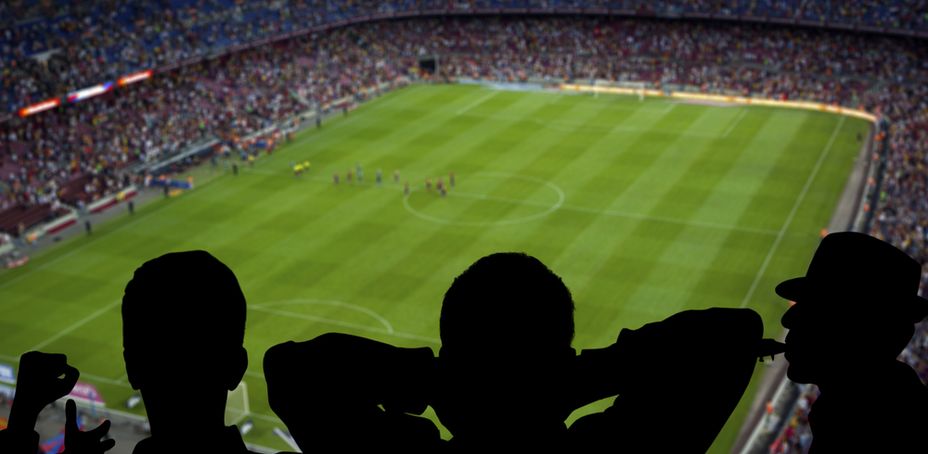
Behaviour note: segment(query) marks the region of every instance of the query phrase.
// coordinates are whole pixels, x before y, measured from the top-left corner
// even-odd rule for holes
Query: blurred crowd
[[[377,35],[372,31],[341,29],[323,35],[303,37],[285,42],[259,47],[182,67],[158,75],[151,80],[133,85],[87,101],[71,104],[36,115],[0,124],[0,169],[0,211],[16,206],[54,203],[59,200],[72,204],[87,203],[117,189],[129,176],[127,170],[134,162],[151,162],[214,138],[229,142],[291,117],[296,113],[316,109],[336,99],[361,92],[365,87],[394,80],[404,72],[398,65],[410,66],[394,48],[388,52],[381,44],[360,42],[359,38],[373,41]]]
[[[256,42],[325,25],[362,19],[366,16],[381,14],[407,15],[439,12],[460,14],[489,9],[499,12],[552,12],[591,8],[623,14],[670,17],[683,15],[725,17],[741,20],[805,22],[811,25],[844,28],[870,27],[896,33],[928,33],[928,12],[924,0],[887,2],[855,1],[808,2],[799,0],[723,0],[678,2],[633,0],[397,0],[385,1],[363,0],[344,1],[322,0],[273,1],[255,0],[99,0],[80,2],[61,0],[11,0],[0,4],[0,109],[8,111],[55,96],[117,78],[134,71],[178,64]]]

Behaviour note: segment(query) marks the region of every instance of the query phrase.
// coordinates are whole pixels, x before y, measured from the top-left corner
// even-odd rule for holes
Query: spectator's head
[[[246,313],[245,299],[234,274],[227,266],[205,251],[188,251],[167,254],[144,263],[135,273],[125,290],[122,306],[124,356],[129,380],[133,388],[141,391],[152,426],[152,432],[157,435],[160,428],[188,420],[201,419],[196,425],[203,427],[223,418],[227,393],[238,385],[247,367],[247,354],[243,346]]]
[[[775,290],[781,296],[795,302],[782,317],[782,325],[789,330],[786,340],[789,377],[795,382],[823,384],[831,381],[844,371],[849,363],[860,364],[864,369],[893,361],[912,337],[916,323],[928,315],[928,302],[917,295],[921,271],[917,262],[891,245],[870,236],[853,232],[841,232],[826,236],[817,249],[805,276],[782,282]]]
[[[435,408],[440,420],[456,437],[495,436],[524,427],[546,430],[556,424],[561,426],[569,411],[559,397],[567,386],[562,380],[576,352],[570,347],[574,331],[572,296],[562,280],[536,258],[520,253],[497,253],[480,259],[457,277],[445,295],[441,312],[440,333],[442,344],[439,361],[443,376],[442,386],[448,386]],[[519,414],[515,417],[505,410],[518,408]]]

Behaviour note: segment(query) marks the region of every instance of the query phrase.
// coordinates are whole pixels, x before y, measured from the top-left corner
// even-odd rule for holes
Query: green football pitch
[[[246,346],[251,357],[246,379],[255,426],[246,441],[285,450],[271,429],[282,426],[267,405],[261,360],[267,347],[288,340],[304,340],[332,330],[353,333],[404,346],[439,347],[438,317],[443,294],[455,277],[479,257],[497,251],[523,251],[538,257],[564,279],[576,300],[576,349],[611,344],[621,327],[635,328],[682,310],[715,306],[754,308],[764,317],[768,337],[780,334],[779,318],[787,304],[772,292],[778,281],[801,274],[833,213],[869,125],[863,121],[823,113],[759,107],[712,106],[626,97],[495,90],[476,86],[417,86],[395,91],[297,136],[294,141],[235,175],[223,169],[197,168],[199,187],[174,198],[158,200],[96,228],[92,236],[81,235],[34,256],[29,266],[0,273],[0,362],[11,362],[28,349],[66,353],[86,381],[96,385],[110,406],[118,409],[130,395],[121,354],[120,297],[136,266],[168,251],[206,249],[232,267],[248,299]],[[754,381],[712,451],[727,452],[745,417],[764,366],[759,364]],[[447,181],[453,171],[456,181],[446,198],[424,188],[426,179]],[[291,162],[312,161],[309,172],[294,177]],[[363,168],[364,182],[344,178],[358,165]],[[375,184],[376,169],[383,169],[383,183]],[[680,380],[700,371],[680,370]]]

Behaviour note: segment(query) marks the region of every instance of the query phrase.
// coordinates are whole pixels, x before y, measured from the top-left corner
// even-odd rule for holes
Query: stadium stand
[[[25,230],[25,226],[33,225],[40,222],[49,220],[63,211],[54,209],[50,203],[41,203],[34,205],[18,205],[10,207],[0,212],[0,230],[7,232],[12,232],[18,236]]]
[[[843,29],[857,29],[907,35],[928,33],[928,16],[921,1],[909,1],[886,4],[871,2],[740,1],[652,2],[637,0],[552,1],[530,0],[475,0],[464,2],[441,0],[413,0],[336,2],[320,0],[285,2],[202,0],[174,0],[162,2],[130,1],[126,2],[104,1],[80,2],[19,0],[0,4],[0,28],[0,58],[4,63],[0,106],[7,106],[8,110],[118,77],[133,71],[173,65],[265,40],[300,32],[317,26],[363,20],[380,15],[398,16],[472,13],[483,11],[499,13],[601,13],[655,17],[681,17],[730,19],[759,22],[777,22]]]
[[[332,2],[319,0],[280,2],[205,0],[65,2],[20,0],[0,3],[0,68],[0,230],[15,235],[48,217],[59,205],[85,203],[120,188],[132,163],[159,160],[208,139],[247,135],[302,111],[360,92],[361,88],[408,74],[420,54],[442,55],[438,77],[449,80],[462,77],[511,80],[539,77],[553,81],[603,79],[647,82],[649,86],[786,99],[804,99],[865,109],[881,116],[873,159],[882,171],[868,185],[866,231],[897,246],[922,263],[928,262],[928,118],[928,51],[922,38],[928,36],[928,14],[922,2],[693,1],[681,6],[673,2],[541,0],[417,0]],[[155,69],[155,78],[95,98],[20,119],[13,112],[26,105],[146,69]],[[928,382],[928,328],[923,322],[903,357]],[[778,441],[778,450],[803,449],[804,414],[800,404]],[[922,295],[928,288],[928,272],[922,279]],[[815,399],[814,389],[799,402]]]

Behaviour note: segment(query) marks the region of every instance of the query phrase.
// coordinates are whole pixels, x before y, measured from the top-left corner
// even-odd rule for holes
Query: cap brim
[[[775,291],[778,295],[784,298],[795,302],[804,295],[807,295],[812,284],[807,277],[800,277],[788,280],[782,282],[776,286]],[[915,295],[903,306],[907,310],[909,317],[914,323],[918,323],[928,317],[928,299]]]
[[[807,277],[799,277],[781,282],[776,286],[775,291],[778,295],[792,301],[796,301],[797,298],[805,293],[807,286]]]

